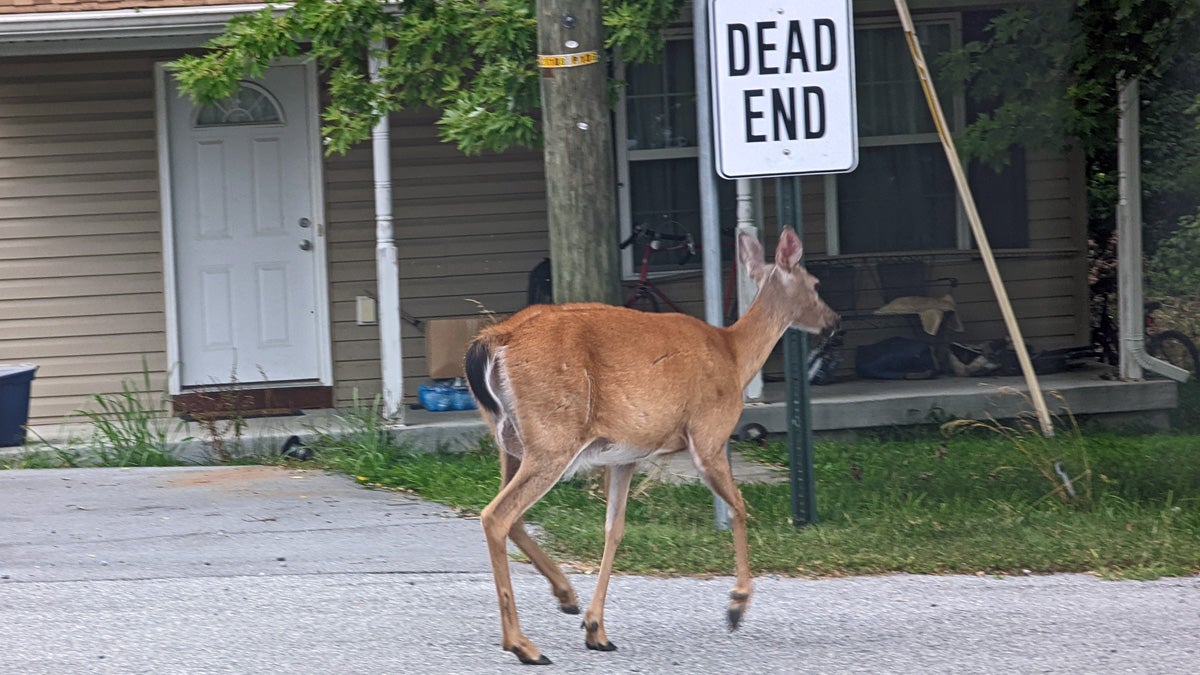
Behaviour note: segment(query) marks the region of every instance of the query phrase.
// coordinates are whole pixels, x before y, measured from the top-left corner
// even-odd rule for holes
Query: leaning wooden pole
[[[906,0],[894,0],[896,5],[911,54],[928,104],[934,119],[935,125],[952,172],[974,236],[1022,370],[1044,435],[1049,438],[1054,435],[1053,424],[1035,373],[1023,338],[975,204],[929,72],[924,56],[917,38]]]

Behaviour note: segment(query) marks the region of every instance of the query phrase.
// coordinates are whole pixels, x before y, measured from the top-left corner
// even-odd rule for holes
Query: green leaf
[[[209,102],[230,96],[244,79],[260,76],[269,65],[284,56],[303,56],[316,62],[327,83],[330,99],[322,115],[326,153],[343,153],[368,138],[376,121],[383,115],[408,108],[433,107],[443,111],[438,127],[442,139],[456,144],[464,153],[499,152],[514,146],[537,147],[541,141],[535,113],[540,101],[536,63],[537,27],[534,0],[408,0],[402,5],[381,0],[298,0],[289,8],[267,8],[231,21],[223,34],[211,40],[202,54],[182,57],[170,65],[181,88],[198,101]],[[606,4],[604,21],[609,30],[606,46],[619,50],[631,63],[659,58],[663,44],[662,31],[681,13],[684,0],[622,0]],[[385,61],[378,74],[379,83],[369,82],[367,54],[373,45],[387,44],[375,54]]]

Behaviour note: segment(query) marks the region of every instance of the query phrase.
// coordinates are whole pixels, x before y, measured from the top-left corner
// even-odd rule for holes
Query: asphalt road
[[[0,471],[0,673],[472,673],[525,672],[608,673],[1200,673],[1200,578],[1111,583],[1079,575],[1016,578],[895,576],[822,580],[761,578],[741,631],[730,634],[723,625],[728,579],[615,578],[610,590],[606,628],[620,651],[602,654],[585,650],[578,617],[559,614],[543,580],[524,565],[513,564],[517,599],[526,632],[556,664],[543,668],[523,666],[501,649],[494,592],[479,523],[399,494],[361,489],[342,476],[265,467]],[[586,603],[595,578],[576,574],[572,580]]]

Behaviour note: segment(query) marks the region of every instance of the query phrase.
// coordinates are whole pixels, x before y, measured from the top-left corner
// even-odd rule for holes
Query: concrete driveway
[[[478,522],[397,493],[364,490],[342,476],[269,467],[0,471],[0,673],[490,673],[530,671],[499,649],[499,628],[490,571]],[[556,663],[543,671],[574,673],[870,673],[1081,672],[1192,673],[1200,671],[1200,578],[1108,583],[1081,575],[1011,578],[893,576],[828,580],[762,578],[741,631],[730,635],[722,624],[729,579],[616,578],[609,593],[608,634],[621,648],[613,654],[586,651],[578,618],[558,613],[544,581],[524,565],[514,565],[516,592],[526,632]],[[583,601],[590,598],[593,576],[573,576]]]

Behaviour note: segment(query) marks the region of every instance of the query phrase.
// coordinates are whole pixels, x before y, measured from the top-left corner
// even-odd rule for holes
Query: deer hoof
[[[519,649],[512,649],[513,652],[523,664],[530,665],[549,665],[553,663],[549,658],[544,655],[539,655],[536,659],[527,657]]]
[[[560,606],[560,610],[564,613],[574,615],[580,612],[576,595],[571,587],[568,584],[566,587],[553,589],[553,594],[558,601]]]
[[[738,630],[744,611],[744,605],[731,605],[728,609],[727,616],[728,624],[730,632]]]
[[[601,643],[585,642],[587,649],[592,650],[606,652],[617,651],[617,647],[614,643],[608,642]]]

